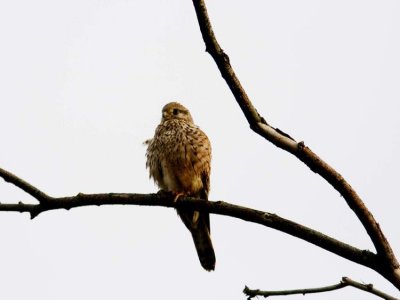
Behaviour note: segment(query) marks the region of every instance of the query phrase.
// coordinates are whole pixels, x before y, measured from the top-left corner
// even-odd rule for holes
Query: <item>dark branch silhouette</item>
[[[381,298],[388,300],[399,300],[399,299],[385,293],[375,288],[374,288],[372,284],[366,284],[360,283],[351,279],[347,277],[343,277],[341,281],[337,284],[316,288],[297,289],[293,290],[271,291],[262,291],[257,289],[253,290],[247,287],[243,290],[244,294],[248,296],[248,299],[251,299],[257,296],[269,297],[274,296],[282,296],[300,294],[304,295],[306,294],[327,292],[341,289],[348,286],[351,286],[360,290],[371,293]]]
[[[322,177],[341,194],[349,206],[354,212],[362,224],[374,245],[378,255],[382,260],[382,265],[376,266],[375,270],[387,279],[400,290],[400,266],[389,243],[381,230],[379,225],[356,192],[344,178],[333,168],[324,161],[302,142],[297,142],[284,132],[269,125],[263,117],[256,110],[245,91],[235,73],[230,63],[230,59],[220,46],[216,38],[211,25],[204,0],[193,0],[194,5],[200,29],[206,47],[206,51],[211,55],[245,116],[252,130],[254,131],[278,147],[291,153],[304,163],[314,172],[318,174]]]
[[[3,169],[0,169],[0,175],[5,181],[13,184],[17,187],[24,191],[36,199],[41,203],[43,203],[51,200],[52,198],[38,189],[22,179],[7,171]]]
[[[174,201],[174,195],[166,192],[162,192],[155,194],[132,194],[118,193],[96,194],[79,194],[75,196],[54,198],[47,195],[45,201],[40,202],[41,197],[44,193],[11,173],[0,168],[0,177],[6,178],[24,191],[28,187],[37,192],[33,193],[28,193],[40,201],[38,204],[25,204],[21,202],[14,204],[0,204],[0,211],[7,211],[26,212],[30,213],[31,218],[37,217],[40,213],[51,210],[60,209],[69,209],[77,207],[88,206],[113,205],[130,205],[159,206],[181,208],[189,207],[210,212],[215,214],[224,215],[263,225],[283,232],[306,241],[349,260],[373,269],[376,269],[382,262],[380,257],[373,253],[367,250],[362,250],[335,239],[317,231],[274,214],[220,201],[208,201],[187,197],[181,197],[176,201]]]

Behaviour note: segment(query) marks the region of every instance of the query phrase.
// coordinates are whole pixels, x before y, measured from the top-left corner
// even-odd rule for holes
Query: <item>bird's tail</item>
[[[191,229],[191,232],[194,243],[200,262],[202,266],[205,270],[210,271],[214,270],[216,261],[215,254],[212,243],[209,228],[202,218],[197,226]]]

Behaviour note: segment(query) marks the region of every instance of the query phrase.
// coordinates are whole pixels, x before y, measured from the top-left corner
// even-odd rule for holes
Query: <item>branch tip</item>
[[[304,295],[314,293],[319,293],[328,292],[341,289],[345,287],[350,286],[375,295],[381,298],[388,300],[400,300],[396,298],[381,291],[374,288],[372,284],[366,284],[360,283],[351,279],[347,277],[342,277],[341,281],[337,284],[316,288],[311,288],[290,290],[270,291],[262,291],[258,289],[251,290],[246,285],[242,293],[248,296],[248,300],[256,296],[262,296],[266,298],[272,296],[279,296],[300,294]]]

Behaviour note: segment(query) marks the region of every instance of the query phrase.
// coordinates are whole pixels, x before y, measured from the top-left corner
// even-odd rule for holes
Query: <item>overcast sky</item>
[[[67,196],[79,193],[129,192],[149,193],[158,191],[145,170],[145,148],[141,143],[152,136],[161,116],[161,107],[169,101],[179,101],[190,109],[195,122],[209,135],[213,148],[210,200],[222,200],[274,213],[311,227],[362,249],[374,249],[363,228],[337,192],[293,156],[277,148],[252,132],[211,57],[206,53],[191,1],[88,0],[84,1],[17,0],[0,2],[0,70],[1,132],[0,165],[53,196]],[[390,1],[254,1],[206,1],[216,35],[254,104],[269,123],[305,143],[339,171],[359,193],[380,224],[396,253],[400,257],[399,195],[400,111],[400,1]],[[211,216],[212,237],[217,257],[216,271],[209,274],[201,268],[189,233],[172,209],[131,206],[104,206],[45,212],[31,222],[28,214],[1,212],[0,217],[0,296],[5,299],[246,299],[242,293],[244,286],[269,290],[313,287],[337,283],[344,275],[394,294],[396,290],[378,274],[293,237],[261,226],[222,216]],[[306,299],[377,299],[360,291],[349,288],[322,295],[308,295]],[[30,197],[7,183],[0,181],[0,201],[36,203]],[[286,299],[305,299],[302,295]]]

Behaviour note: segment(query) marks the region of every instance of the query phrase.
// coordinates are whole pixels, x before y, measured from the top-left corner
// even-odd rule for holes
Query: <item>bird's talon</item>
[[[174,200],[172,201],[175,203],[176,203],[179,197],[184,195],[184,193],[177,193],[175,196]]]

